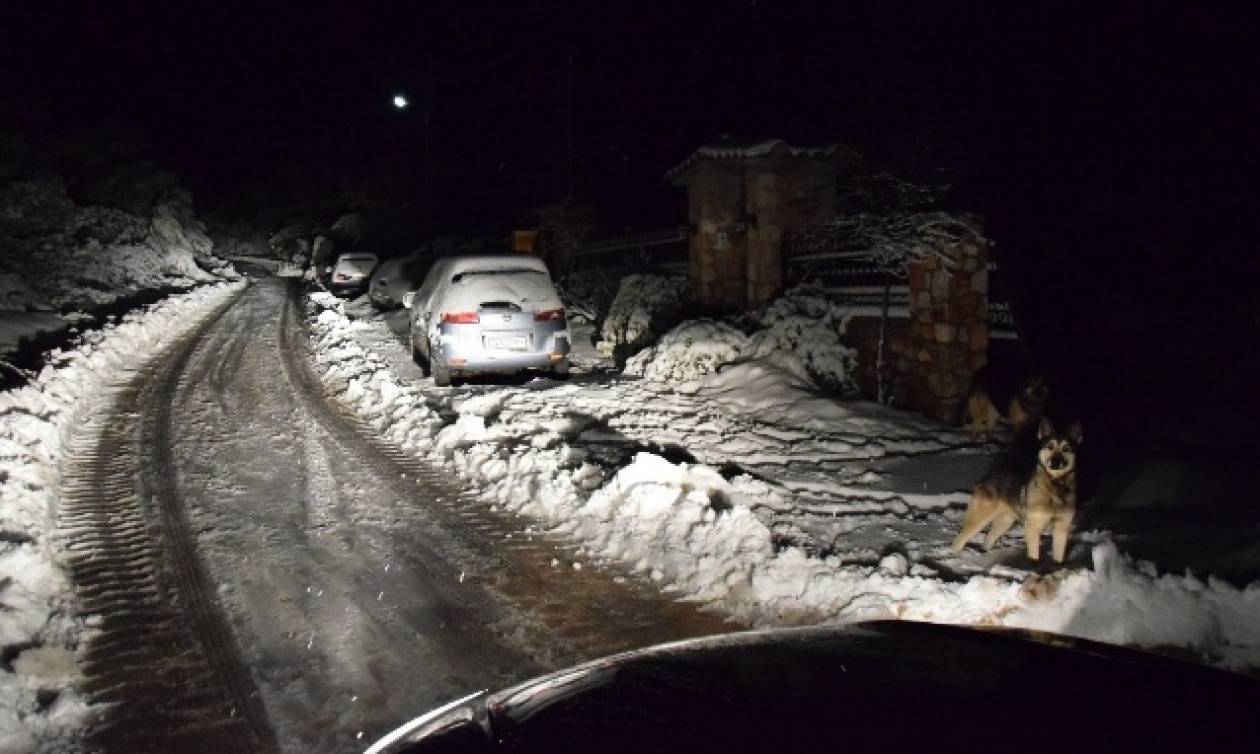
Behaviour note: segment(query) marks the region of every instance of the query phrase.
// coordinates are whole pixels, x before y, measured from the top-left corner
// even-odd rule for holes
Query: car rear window
[[[554,308],[562,307],[549,275],[537,270],[517,269],[476,270],[466,271],[452,276],[450,287],[443,296],[444,305],[458,309],[472,311],[489,302],[509,302],[525,306],[527,309]]]
[[[366,274],[372,271],[376,264],[376,259],[373,257],[342,257],[337,264],[337,271],[342,272],[354,272]]]
[[[459,283],[472,280],[478,277],[489,276],[516,276],[521,275],[525,276],[536,275],[546,278],[546,274],[539,270],[527,269],[489,269],[485,270],[471,270],[458,273],[452,276],[451,283]]]

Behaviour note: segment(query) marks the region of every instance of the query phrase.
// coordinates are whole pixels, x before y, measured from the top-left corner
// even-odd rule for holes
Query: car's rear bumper
[[[535,347],[528,350],[495,350],[484,348],[480,332],[460,326],[443,325],[440,338],[434,357],[452,370],[463,372],[508,372],[529,369],[549,368],[565,362],[571,349],[568,329],[549,331],[543,327],[537,328],[532,338]]]
[[[334,293],[364,292],[368,287],[368,281],[364,278],[363,280],[345,281],[333,281],[328,283],[328,288]]]
[[[563,355],[541,354],[514,354],[510,355],[480,355],[469,360],[459,356],[443,357],[441,361],[454,371],[467,373],[512,372],[529,369],[547,369],[563,363],[568,359]]]

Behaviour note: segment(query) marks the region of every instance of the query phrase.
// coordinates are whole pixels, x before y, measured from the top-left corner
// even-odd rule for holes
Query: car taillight
[[[335,277],[339,281],[347,281],[351,278],[348,274],[340,273]]]
[[[545,310],[535,312],[534,317],[535,321],[543,322],[560,320],[564,319],[565,313],[563,308],[557,308],[559,309]]]
[[[479,323],[479,315],[475,312],[444,312],[440,321],[444,324],[474,324]]]

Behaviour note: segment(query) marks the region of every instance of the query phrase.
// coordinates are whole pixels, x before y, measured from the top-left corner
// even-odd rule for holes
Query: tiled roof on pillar
[[[770,156],[775,154],[796,157],[818,157],[827,158],[836,157],[857,158],[857,153],[847,146],[840,144],[831,144],[816,146],[793,146],[781,139],[772,139],[760,141],[744,141],[727,136],[709,144],[702,145],[684,160],[665,173],[665,180],[673,180],[701,160],[731,160]]]

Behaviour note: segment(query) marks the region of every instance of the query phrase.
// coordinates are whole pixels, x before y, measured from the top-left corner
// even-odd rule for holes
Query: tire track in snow
[[[198,326],[110,391],[112,408],[92,416],[76,438],[65,476],[60,529],[71,541],[68,550],[72,574],[84,611],[98,617],[84,656],[84,690],[93,702],[106,705],[100,724],[88,733],[86,743],[94,750],[109,752],[272,752],[276,747],[247,670],[243,667],[199,561],[175,489],[169,454],[171,402],[183,367],[197,340],[240,298],[238,293],[207,315]]]

